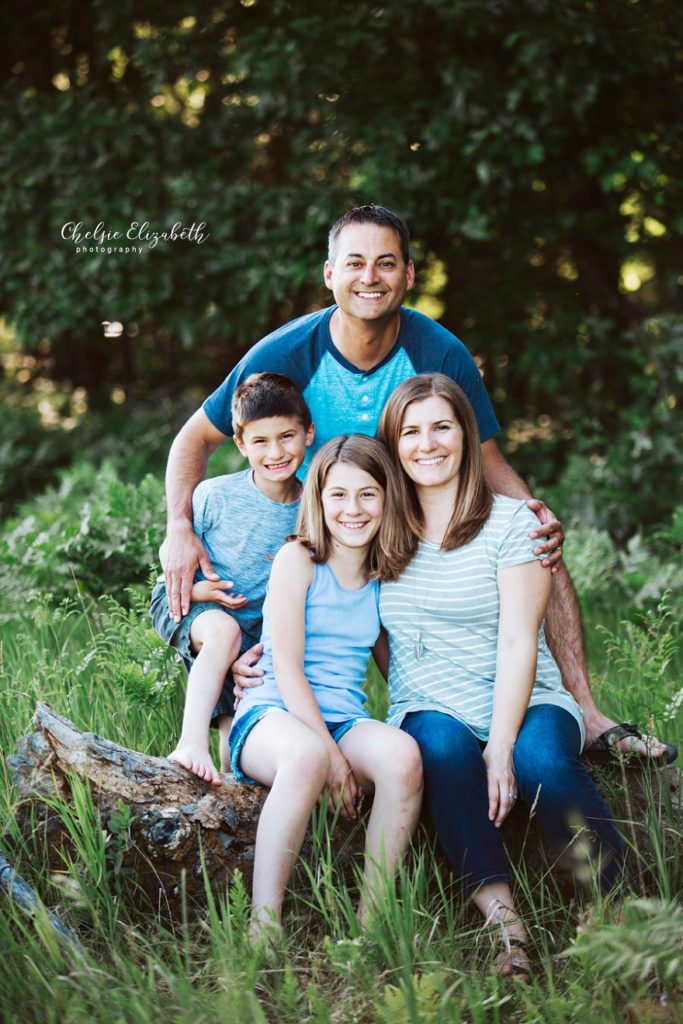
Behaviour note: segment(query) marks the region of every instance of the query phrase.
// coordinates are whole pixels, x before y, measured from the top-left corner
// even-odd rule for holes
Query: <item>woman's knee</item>
[[[550,705],[530,709],[518,737],[514,752],[515,768],[520,785],[536,788],[542,784],[547,791],[562,792],[572,788],[578,780],[578,775],[584,771],[580,761],[580,736],[578,725],[570,714],[563,709]]]
[[[474,760],[482,763],[480,747],[473,733],[461,722],[440,712],[419,712],[407,716],[403,728],[417,743],[420,749],[426,778],[433,772],[443,770],[450,772],[457,771],[461,765],[471,766]]]

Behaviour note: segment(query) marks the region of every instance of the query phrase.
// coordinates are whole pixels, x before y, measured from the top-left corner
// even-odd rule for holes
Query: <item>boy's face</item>
[[[303,462],[306,448],[312,443],[314,432],[313,425],[307,431],[297,418],[286,416],[273,416],[251,421],[245,425],[240,438],[235,437],[235,442],[242,455],[246,457],[255,474],[265,481],[278,483],[286,481],[294,475]]]

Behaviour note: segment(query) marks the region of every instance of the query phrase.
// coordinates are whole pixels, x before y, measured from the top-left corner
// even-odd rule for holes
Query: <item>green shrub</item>
[[[0,542],[0,592],[9,602],[19,590],[49,592],[56,601],[73,594],[76,586],[95,596],[105,593],[127,602],[125,591],[132,583],[145,584],[152,564],[156,564],[158,549],[164,537],[165,525],[164,494],[162,481],[148,474],[138,486],[123,482],[114,466],[106,461],[99,469],[83,461],[61,475],[60,484],[22,507],[18,516],[8,522],[4,536]]]
[[[577,520],[583,525],[607,531],[621,544],[638,532],[646,532],[668,521],[674,508],[683,501],[683,448],[677,441],[683,433],[683,414],[681,404],[675,397],[680,392],[683,379],[683,317],[662,317],[649,319],[639,331],[624,338],[624,344],[630,343],[632,368],[631,391],[607,432],[602,424],[583,422],[580,432],[575,428],[575,449],[556,483],[545,490],[548,503],[564,521]]]

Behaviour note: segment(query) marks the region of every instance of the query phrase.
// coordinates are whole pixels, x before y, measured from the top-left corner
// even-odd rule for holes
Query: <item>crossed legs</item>
[[[509,938],[524,941],[524,928],[513,901],[510,885],[511,876],[500,832],[489,820],[485,765],[482,756],[483,745],[463,722],[438,712],[426,711],[406,715],[402,728],[416,739],[422,753],[425,779],[425,797],[435,830],[454,873],[461,878],[464,888],[488,922],[501,924]],[[562,856],[578,837],[587,859],[583,866],[596,878],[603,892],[609,892],[623,871],[623,843],[611,819],[607,806],[580,761],[580,738],[578,726],[570,713],[551,705],[542,705],[528,710],[518,737],[514,757],[520,798],[534,810],[556,854]]]

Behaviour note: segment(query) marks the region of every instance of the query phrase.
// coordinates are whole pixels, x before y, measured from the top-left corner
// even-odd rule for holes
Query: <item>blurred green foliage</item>
[[[415,301],[459,334],[477,356],[501,422],[509,429],[504,445],[514,465],[540,488],[557,484],[558,512],[607,530],[621,543],[638,530],[667,522],[680,497],[680,371],[683,330],[683,118],[683,22],[677,0],[551,3],[547,0],[469,0],[369,7],[344,0],[307,5],[290,0],[123,4],[42,1],[0,13],[4,45],[0,61],[0,176],[0,310],[35,363],[31,373],[86,389],[89,409],[109,408],[115,391],[153,403],[161,392],[176,396],[192,384],[197,397],[217,384],[243,351],[271,328],[330,299],[320,275],[328,225],[354,202],[379,201],[401,212],[412,226],[418,273]],[[34,477],[53,475],[65,457],[27,414],[4,417],[0,469],[7,504],[35,489]],[[77,252],[61,231],[68,221],[125,233],[133,221],[157,231],[204,223],[207,240],[164,242],[135,254]],[[103,337],[105,319],[125,325],[120,337]],[[18,486],[14,465],[26,465],[25,480]]]

